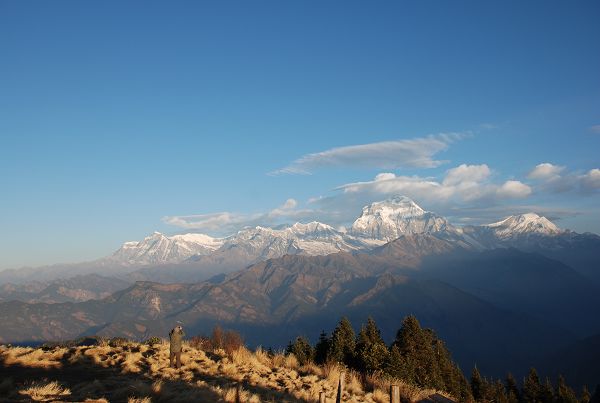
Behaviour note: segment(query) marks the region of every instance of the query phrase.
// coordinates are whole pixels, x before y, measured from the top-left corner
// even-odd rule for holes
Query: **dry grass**
[[[69,349],[63,348],[58,348],[48,353],[40,349],[27,348],[21,347],[16,347],[7,350],[3,356],[5,365],[19,365],[37,368],[55,368],[60,366],[60,360]]]
[[[300,366],[295,356],[278,353],[272,355],[259,348],[254,353],[243,346],[229,352],[219,349],[207,352],[199,350],[186,343],[182,349],[182,369],[169,368],[169,347],[167,343],[158,343],[153,345],[128,343],[114,347],[106,345],[54,349],[45,351],[40,349],[0,347],[0,361],[5,362],[5,368],[0,367],[0,393],[9,402],[22,401],[25,395],[34,401],[74,401],[102,403],[120,401],[131,403],[209,401],[236,402],[317,402],[321,391],[325,391],[329,402],[334,400],[340,375],[345,372],[345,401],[368,402],[389,402],[388,388],[392,382],[401,386],[401,395],[408,401],[416,401],[430,395],[435,391],[423,391],[400,381],[374,375],[364,377],[337,364],[317,365],[310,363]],[[40,370],[49,381],[42,384],[31,384],[33,380],[40,379]]]
[[[43,402],[48,401],[53,401],[60,398],[71,395],[71,391],[67,388],[65,388],[56,382],[52,382],[44,384],[39,383],[33,384],[25,389],[20,390],[19,394],[28,396],[34,401],[39,401]]]

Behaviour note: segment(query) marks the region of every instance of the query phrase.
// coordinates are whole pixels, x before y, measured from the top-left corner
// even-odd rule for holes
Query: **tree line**
[[[407,315],[390,346],[385,343],[374,320],[369,317],[356,336],[350,320],[342,318],[331,334],[322,331],[314,347],[306,337],[300,336],[288,344],[286,351],[294,354],[301,364],[312,362],[319,364],[331,362],[342,364],[363,374],[377,374],[385,377],[396,378],[422,388],[431,388],[449,393],[461,402],[538,403],[600,403],[600,387],[597,387],[593,397],[585,387],[578,398],[561,375],[555,385],[548,379],[541,381],[536,370],[532,368],[520,387],[510,372],[504,380],[495,380],[482,377],[477,368],[473,368],[469,381],[454,360],[443,342],[432,329],[422,328],[416,317]]]

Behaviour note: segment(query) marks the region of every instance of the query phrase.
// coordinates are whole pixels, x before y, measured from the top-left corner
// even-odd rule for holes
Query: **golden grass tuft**
[[[19,365],[34,368],[43,368],[47,369],[54,368],[58,368],[62,365],[61,360],[68,350],[65,348],[61,348],[49,351],[45,351],[41,349],[37,349],[20,347],[17,347],[0,352],[0,355],[3,359],[5,365]]]
[[[363,386],[361,380],[361,375],[355,371],[350,371],[346,373],[346,390],[351,394],[363,394]]]
[[[269,357],[269,353],[264,350],[259,346],[256,350],[254,354],[258,362],[267,367],[269,367],[272,365],[272,361],[270,355]]]
[[[69,396],[72,392],[67,388],[65,388],[58,383],[54,381],[46,384],[38,383],[33,384],[25,389],[19,391],[19,394],[28,396],[34,401],[52,401],[65,396]]]
[[[149,397],[138,398],[136,397],[129,397],[127,401],[129,403],[151,403],[152,401],[153,400]]]
[[[300,366],[298,360],[295,355],[290,353],[291,354],[285,355],[285,357],[283,363],[283,367],[290,369],[296,369]]]

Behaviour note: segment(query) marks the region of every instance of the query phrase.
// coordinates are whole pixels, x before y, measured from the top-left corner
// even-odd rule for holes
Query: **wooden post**
[[[345,380],[345,372],[341,372],[340,375],[337,394],[336,401],[336,403],[341,403],[342,401],[343,392],[344,388]]]
[[[391,385],[390,388],[390,403],[400,403],[400,389],[398,385]]]
[[[322,391],[321,391],[319,395],[319,403],[326,403],[326,392]]]

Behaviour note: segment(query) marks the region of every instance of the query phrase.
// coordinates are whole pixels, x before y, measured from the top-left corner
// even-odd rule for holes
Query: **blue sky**
[[[550,216],[562,227],[600,233],[600,4],[596,1],[336,2],[289,1],[221,2],[86,2],[72,1],[40,2],[0,0],[0,268],[86,260],[109,254],[126,240],[138,239],[155,230],[170,233],[191,230],[222,234],[248,224],[317,219],[336,225],[346,224],[359,214],[361,205],[402,191],[424,207],[449,216],[456,223],[489,222],[515,212],[534,211]]]

